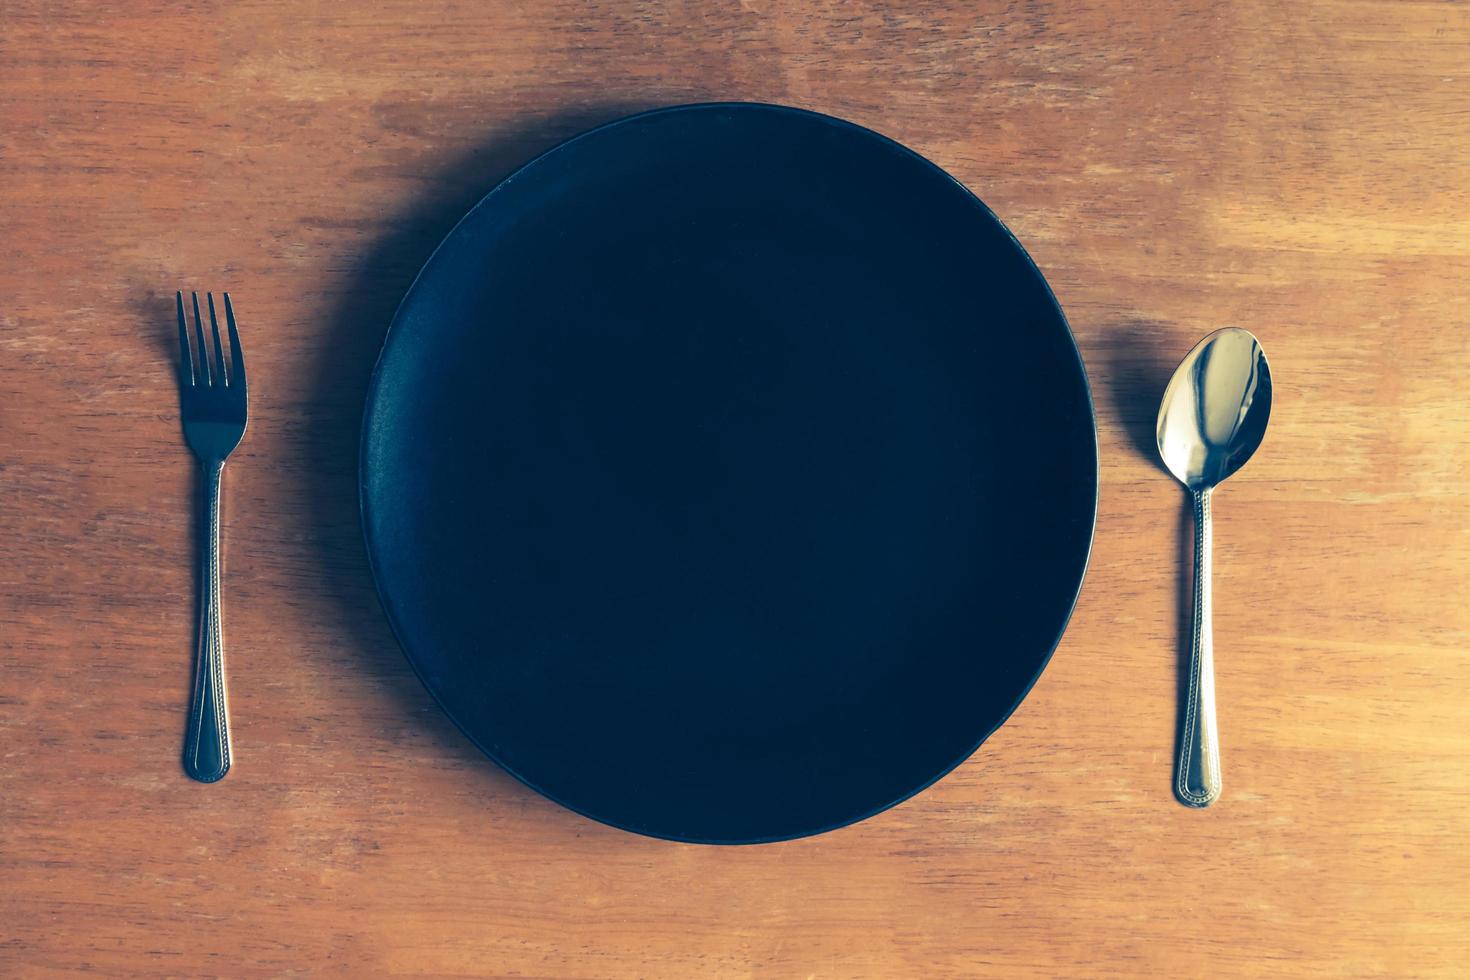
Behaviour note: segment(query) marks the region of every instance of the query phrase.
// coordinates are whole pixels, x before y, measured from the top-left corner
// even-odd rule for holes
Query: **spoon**
[[[1190,807],[1209,807],[1222,792],[1214,685],[1211,609],[1212,490],[1244,465],[1261,443],[1270,413],[1272,394],[1269,366],[1258,340],[1245,329],[1227,328],[1212,333],[1195,346],[1177,368],[1164,394],[1157,424],[1157,443],[1164,463],[1192,494],[1195,522],[1193,627],[1186,698],[1174,789],[1181,802]]]

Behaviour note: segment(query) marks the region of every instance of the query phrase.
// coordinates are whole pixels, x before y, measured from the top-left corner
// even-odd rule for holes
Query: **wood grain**
[[[68,3],[0,0],[0,650],[0,975],[653,976],[1470,975],[1470,697],[1470,6],[1410,0],[838,3],[447,0]],[[973,187],[1015,231],[1053,283],[1089,364],[1099,414],[1103,501],[1091,571],[1070,632],[1030,699],[974,759],[920,797],[857,827],[790,844],[722,849],[650,841],[592,824],[535,796],[482,760],[432,706],[387,634],[364,563],[355,516],[354,442],[367,375],[395,303],[437,240],[497,176],[562,136],[634,109],[717,97],[779,101],[845,116],[908,143]],[[1166,373],[1198,336],[1225,323],[1255,330],[1272,356],[1277,407],[1265,448],[1216,498],[1216,622],[1227,795],[1213,810],[1189,812],[1170,799],[1186,498],[1152,461],[1151,422]],[[189,783],[178,763],[189,683],[194,580],[194,467],[181,442],[170,362],[173,289],[231,289],[238,302],[254,384],[251,432],[226,474],[227,626],[237,769],[218,786]]]

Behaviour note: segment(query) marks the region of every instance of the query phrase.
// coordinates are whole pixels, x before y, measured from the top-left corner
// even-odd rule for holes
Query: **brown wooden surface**
[[[1470,6],[1398,0],[1333,2],[697,2],[77,3],[0,0],[0,783],[0,974],[665,976],[1448,975],[1470,973],[1470,199]],[[846,116],[907,142],[975,189],[1030,248],[1070,317],[1093,378],[1102,452],[1101,509],[1091,573],[1066,640],[1027,702],[974,759],[920,797],[870,821],[817,839],[737,850],[674,845],[603,828],[540,799],[485,762],[432,706],[389,637],[365,569],[355,511],[355,435],[367,374],[396,301],[437,240],[498,175],[563,136],[634,109],[720,97],[785,102]],[[1171,799],[1185,496],[1151,461],[1152,418],[1166,372],[1200,335],[1225,323],[1254,329],[1272,357],[1278,401],[1265,449],[1216,499],[1216,622],[1227,795],[1214,810],[1186,811]],[[171,296],[174,288],[230,288],[238,300],[252,373],[252,431],[226,474],[227,630],[238,767],[221,785],[189,783],[178,764],[190,669],[194,583],[194,465],[181,443],[172,375]]]

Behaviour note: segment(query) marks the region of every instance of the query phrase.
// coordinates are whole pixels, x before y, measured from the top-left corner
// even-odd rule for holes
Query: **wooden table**
[[[486,2],[95,4],[0,0],[0,705],[0,975],[662,976],[1465,975],[1470,969],[1470,255],[1470,7],[1408,0],[1079,3]],[[908,143],[972,186],[1008,223],[1050,277],[1092,373],[1102,452],[1101,510],[1091,571],[1069,633],[1031,697],[976,757],[922,796],[856,827],[794,843],[727,849],[659,843],[593,824],[536,796],[487,763],[431,704],[386,631],[362,555],[355,506],[355,440],[368,372],[396,302],[439,237],[506,170],[573,131],[643,107],[725,97],[790,103],[848,117]],[[1277,406],[1265,449],[1217,498],[1216,624],[1227,795],[1213,810],[1186,811],[1169,794],[1182,609],[1185,495],[1153,462],[1152,419],[1166,373],[1198,336],[1227,323],[1255,330],[1273,358]],[[254,383],[251,431],[226,475],[227,614],[237,768],[219,785],[192,784],[178,767],[192,644],[195,468],[181,441],[172,373],[174,289],[231,289],[239,303]]]

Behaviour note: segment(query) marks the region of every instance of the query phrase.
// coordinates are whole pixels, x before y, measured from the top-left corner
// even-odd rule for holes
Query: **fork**
[[[206,295],[213,341],[213,360],[208,351],[196,292],[191,294],[195,342],[192,354],[182,292],[176,294],[180,349],[179,375],[184,438],[202,466],[203,538],[201,550],[199,616],[194,684],[183,758],[184,769],[193,779],[211,783],[224,777],[230,768],[231,755],[227,703],[224,679],[220,576],[220,494],[223,466],[245,433],[247,421],[247,394],[245,365],[229,293],[223,294],[230,352],[227,369],[212,293]]]

